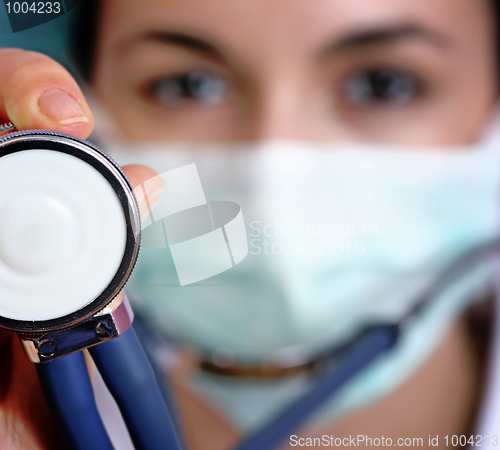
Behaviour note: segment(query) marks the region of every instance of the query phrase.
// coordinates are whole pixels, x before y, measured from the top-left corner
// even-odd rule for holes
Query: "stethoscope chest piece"
[[[118,165],[110,158],[90,143],[68,135],[36,130],[9,133],[0,137],[0,327],[23,335],[28,343],[30,357],[38,363],[53,359],[78,349],[64,347],[70,327],[73,334],[84,333],[87,337],[80,337],[87,345],[120,334],[132,319],[129,305],[118,300],[112,301],[120,291],[131,273],[138,254],[140,237],[140,221],[139,212],[132,188]]]

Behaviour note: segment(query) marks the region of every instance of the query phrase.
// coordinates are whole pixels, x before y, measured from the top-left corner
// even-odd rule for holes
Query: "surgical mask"
[[[416,297],[458,256],[498,235],[498,214],[500,167],[499,141],[493,134],[475,146],[451,148],[411,148],[376,145],[332,145],[281,141],[246,145],[185,146],[181,145],[107,145],[108,152],[121,164],[146,164],[168,178],[178,170],[181,190],[185,167],[202,189],[206,203],[228,201],[239,205],[246,230],[248,247],[244,257],[219,274],[183,286],[167,234],[164,248],[148,248],[148,227],[143,230],[146,242],[126,291],[138,311],[170,338],[196,349],[203,357],[221,364],[266,362],[288,366],[305,362],[310,356],[348,340],[370,323],[397,321],[411,308]],[[489,285],[491,274],[488,266],[468,275],[436,300],[430,311],[407,329],[399,346],[350,383],[339,398],[324,410],[325,418],[340,415],[382,397],[407,379],[440,343],[449,326],[474,298]],[[305,389],[310,381],[304,376],[277,382],[267,381],[227,380],[201,373],[186,382],[200,394],[210,399],[245,432],[251,430],[270,418]],[[158,202],[158,209],[178,190],[170,183]]]

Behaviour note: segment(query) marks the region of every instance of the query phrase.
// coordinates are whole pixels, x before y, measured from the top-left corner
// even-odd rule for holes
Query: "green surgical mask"
[[[109,146],[110,154],[121,164],[146,164],[170,179],[179,179],[165,190],[143,232],[145,244],[126,290],[137,310],[166,335],[184,345],[194,348],[204,358],[218,362],[224,354],[224,364],[274,364],[291,366],[305,362],[314,354],[350,339],[369,323],[396,321],[410,310],[417,296],[457,257],[498,235],[500,149],[495,135],[475,146],[455,148],[414,148],[374,145],[333,145],[291,142],[273,142],[236,146]],[[407,328],[398,347],[351,381],[338,398],[322,410],[325,420],[375,401],[404,382],[438,346],[450,325],[491,280],[491,267],[483,267],[456,283],[436,300],[428,312]],[[232,241],[224,224],[211,223],[213,230],[225,228],[228,252],[233,254],[232,264],[215,275],[184,284],[169,236],[169,215],[154,214],[180,192],[201,189],[208,206],[225,200],[239,206],[246,231],[246,250]],[[263,423],[303,392],[311,381],[305,375],[278,381],[229,380],[201,373],[185,383],[213,402],[237,425],[247,432]],[[181,172],[192,163],[196,173],[194,184],[187,183]],[[163,238],[163,246],[150,237],[155,223]],[[221,260],[215,250],[206,257],[205,265]],[[196,260],[188,260],[187,268],[196,266]],[[196,207],[187,201],[186,211]],[[194,236],[197,231],[189,231],[186,236]]]

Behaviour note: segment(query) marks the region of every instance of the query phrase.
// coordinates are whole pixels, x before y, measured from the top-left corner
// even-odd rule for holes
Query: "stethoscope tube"
[[[162,449],[181,450],[181,445],[171,417],[168,411],[157,383],[153,369],[137,337],[134,328],[130,327],[122,336],[88,349],[107,387],[117,403],[136,449],[145,450],[155,450]]]
[[[36,367],[44,395],[50,410],[59,427],[68,448],[73,450],[87,450],[91,449],[110,450],[114,449],[97,408],[92,386],[84,357],[82,352],[78,352],[45,364],[37,364]]]
[[[123,336],[88,349],[106,385],[118,404],[136,450],[183,450],[172,419],[165,405],[152,368],[132,327]],[[86,364],[81,352],[44,364],[37,365],[38,374],[50,409],[59,425],[69,449],[79,450],[113,450],[113,446],[108,436],[97,408]],[[374,327],[363,333],[344,356],[304,394],[271,422],[245,439],[234,450],[270,450],[277,447],[328,400],[332,399],[341,388],[374,360],[394,346],[398,337],[398,328],[389,325]]]
[[[107,387],[115,399],[126,424],[132,440],[137,450],[181,450],[181,445],[175,428],[160,391],[151,365],[132,327],[121,336],[91,348],[89,351]],[[82,450],[114,450],[98,411],[87,367],[82,351],[44,364],[37,365],[37,370],[48,405],[57,422],[69,449]]]
[[[263,427],[245,439],[235,450],[271,450],[276,448],[287,438],[328,400],[331,401],[344,385],[382,354],[394,347],[399,335],[398,328],[391,325],[374,327],[363,334],[344,357],[339,359],[338,363],[319,379],[315,382],[314,386],[288,407],[285,411]]]

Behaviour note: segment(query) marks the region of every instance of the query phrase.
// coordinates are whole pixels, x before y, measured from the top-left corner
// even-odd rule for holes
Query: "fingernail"
[[[64,125],[80,122],[89,122],[89,120],[81,106],[68,94],[58,89],[51,89],[42,94],[38,102],[39,108],[41,113],[51,120],[59,124]]]

